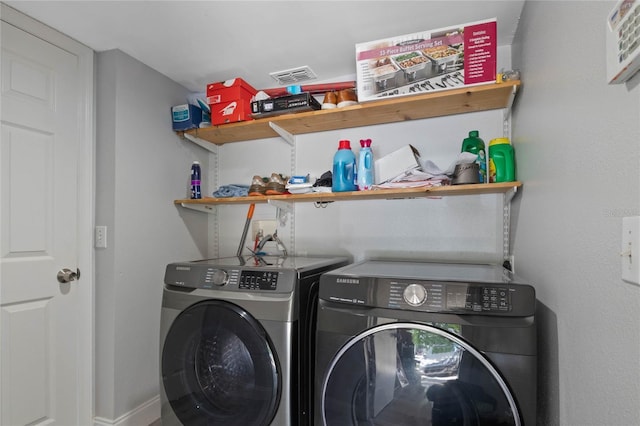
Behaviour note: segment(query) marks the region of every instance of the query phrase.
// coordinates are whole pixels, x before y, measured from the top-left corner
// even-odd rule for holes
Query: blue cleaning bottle
[[[356,162],[355,155],[351,149],[349,140],[340,140],[338,150],[334,156],[333,162],[332,181],[332,192],[339,192],[354,191],[357,189],[356,184]]]
[[[358,190],[371,190],[374,183],[374,166],[373,155],[371,147],[371,139],[360,140],[361,148],[359,152],[357,175],[357,182]]]

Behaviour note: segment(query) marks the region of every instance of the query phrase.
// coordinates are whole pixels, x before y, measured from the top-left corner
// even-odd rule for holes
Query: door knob
[[[67,283],[72,281],[77,280],[80,278],[80,270],[76,268],[76,272],[68,268],[64,268],[57,272],[57,280],[61,283]]]

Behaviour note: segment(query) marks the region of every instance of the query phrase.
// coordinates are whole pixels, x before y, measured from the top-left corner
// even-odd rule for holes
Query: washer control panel
[[[408,306],[414,308],[423,308],[419,310],[447,312],[451,311],[490,312],[508,312],[512,309],[510,295],[510,288],[506,286],[469,283],[425,282],[416,282],[400,280],[388,280],[388,308],[404,308]]]
[[[255,290],[276,290],[278,281],[279,273],[275,271],[242,271],[239,276],[238,286],[240,289]]]
[[[295,278],[295,271],[285,270],[257,269],[223,268],[217,266],[201,265],[170,264],[167,268],[165,275],[165,284],[186,288],[231,291],[271,292],[276,293],[292,291]]]

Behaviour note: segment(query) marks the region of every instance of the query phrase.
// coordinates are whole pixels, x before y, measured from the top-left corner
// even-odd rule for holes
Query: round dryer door
[[[229,426],[269,425],[275,414],[279,403],[281,390],[279,364],[269,338],[262,326],[244,310],[231,303],[217,300],[211,300],[198,303],[186,309],[176,318],[167,334],[162,354],[162,379],[166,395],[177,417],[184,425],[204,425],[217,424]]]
[[[330,365],[325,377],[322,392],[322,418],[326,426],[373,425],[433,426],[446,425],[466,426],[487,425],[517,426],[521,424],[518,409],[509,389],[496,369],[482,354],[456,335],[438,327],[409,323],[393,323],[374,327],[351,339],[341,348]]]

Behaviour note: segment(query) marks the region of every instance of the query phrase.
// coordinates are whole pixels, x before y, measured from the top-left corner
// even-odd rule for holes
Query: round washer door
[[[162,379],[166,395],[176,415],[184,425],[203,425],[218,424],[230,426],[269,425],[277,410],[280,400],[281,388],[279,363],[269,338],[262,326],[246,311],[231,303],[217,300],[209,300],[192,305],[179,314],[168,331],[162,353]]]
[[[325,376],[322,391],[322,417],[325,426],[368,425],[402,425],[465,426],[488,425],[519,426],[521,422],[517,405],[508,387],[491,362],[476,349],[454,334],[434,326],[409,323],[393,323],[374,327],[349,340],[339,351],[331,363]]]

